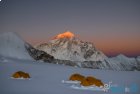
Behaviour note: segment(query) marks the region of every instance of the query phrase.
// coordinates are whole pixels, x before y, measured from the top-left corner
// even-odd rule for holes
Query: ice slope
[[[0,62],[0,94],[127,94],[140,94],[140,72],[136,71],[121,71],[97,70],[93,69],[77,68],[66,66],[59,65],[46,63],[36,62],[25,60],[20,60],[4,58],[2,57],[1,61]],[[101,91],[83,90],[79,90],[71,88],[71,85],[67,84],[64,84],[60,81],[65,80],[67,80],[72,73],[79,73],[86,76],[91,75],[97,77],[97,78],[102,80],[105,83],[112,81],[113,85],[117,85],[119,87],[129,87],[133,84],[137,84],[139,89],[136,93],[130,92],[123,92],[116,93],[112,91],[106,92]],[[10,76],[15,72],[20,70],[23,71],[30,73],[30,74],[32,78],[29,80],[21,80],[11,79]],[[118,89],[119,90],[123,88]]]
[[[91,43],[89,42],[85,42],[81,40],[74,36],[74,34],[68,31],[58,35],[47,43],[43,43],[35,47],[38,49],[44,51],[53,56],[57,59],[63,60],[80,61],[102,61],[106,58],[108,57],[106,56],[100,51]]]
[[[11,57],[21,59],[26,59],[31,60],[32,59],[28,53],[25,47],[25,43],[26,44],[24,40],[21,39],[21,37],[19,37],[19,35],[13,32],[4,32],[6,33],[1,33],[0,36],[0,55],[7,57]]]

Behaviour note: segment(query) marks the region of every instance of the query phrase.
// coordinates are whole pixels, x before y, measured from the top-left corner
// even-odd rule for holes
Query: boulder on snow
[[[30,76],[29,73],[27,73],[22,71],[18,71],[16,72],[11,76],[14,78],[23,78],[27,79],[31,77]]]
[[[76,81],[80,81],[80,82],[84,80],[85,78],[83,75],[79,74],[75,73],[77,74],[72,74],[69,79],[69,80]]]
[[[80,84],[83,86],[89,86],[94,85],[100,87],[100,86],[104,86],[103,82],[100,80],[94,77],[90,76],[87,77],[83,80],[82,80]]]

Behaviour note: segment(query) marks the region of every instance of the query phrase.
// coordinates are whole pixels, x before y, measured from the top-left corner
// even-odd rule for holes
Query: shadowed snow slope
[[[26,42],[25,44],[24,40],[21,39],[18,34],[11,32],[7,32],[5,33],[0,34],[0,55],[7,57],[9,57],[21,59],[26,59],[31,60],[32,59],[28,53],[25,47]]]

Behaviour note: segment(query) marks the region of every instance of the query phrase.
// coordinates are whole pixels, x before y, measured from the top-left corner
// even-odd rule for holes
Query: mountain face
[[[118,55],[118,56],[110,58],[108,58],[103,61],[76,61],[64,60],[54,59],[51,63],[55,64],[66,65],[76,67],[83,68],[98,69],[108,70],[123,71],[136,71],[134,70],[140,71],[140,63],[135,60],[137,59],[133,58],[129,58],[123,55]]]
[[[54,61],[54,57],[50,55],[43,51],[33,48],[30,44],[26,44],[25,48],[26,48],[29,54],[33,59],[37,60],[41,60],[45,62],[50,62]]]
[[[102,53],[102,52],[95,48],[95,47],[92,43],[88,42],[85,42],[80,40],[74,36],[74,34],[68,31],[67,32],[60,34],[55,37],[47,43],[45,43],[41,44],[35,47],[38,49],[44,51],[53,56],[57,59],[63,60],[78,61],[102,61],[106,58],[108,57],[106,56]]]
[[[128,70],[130,71],[135,70],[140,70],[140,65],[139,67],[140,63],[138,62],[137,62],[136,58],[129,58],[121,54],[119,55],[118,56],[106,59],[105,61],[109,66],[110,68],[108,69],[119,70],[123,70],[121,71]]]
[[[136,59],[138,63],[139,62],[140,65],[140,57],[139,55]]]
[[[52,63],[57,64],[68,65],[76,67],[84,68],[101,69],[118,70],[124,71],[125,70],[129,71],[136,70],[140,70],[140,65],[139,60],[140,62],[139,56],[137,59],[133,58],[129,58],[123,55],[122,54],[115,57],[109,58],[108,58],[91,43],[89,42],[85,42],[76,38],[74,34],[68,31],[67,32],[60,34],[56,36],[51,40],[47,43],[45,43],[41,44],[35,47],[38,49],[44,51],[49,54],[53,56],[55,58]]]

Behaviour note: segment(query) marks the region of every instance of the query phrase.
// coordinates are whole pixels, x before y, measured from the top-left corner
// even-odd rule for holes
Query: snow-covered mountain
[[[4,32],[6,33],[1,33],[0,36],[0,55],[2,56],[16,58],[20,59],[24,59],[31,60],[32,58],[28,53],[28,52],[25,47],[25,43],[26,44],[24,40],[17,34],[13,32]]]
[[[135,58],[129,58],[123,55],[118,55],[118,56],[110,58],[108,58],[103,61],[81,61],[83,62],[79,61],[75,61],[65,60],[54,59],[52,63],[51,61],[51,63],[63,65],[67,65],[75,67],[86,68],[97,69],[110,70],[125,71],[133,71],[135,70],[140,71],[140,63],[138,62],[137,61]]]
[[[109,58],[108,58],[100,51],[95,48],[92,43],[80,41],[80,40],[74,37],[74,34],[67,32],[63,34],[58,35],[52,40],[45,44],[42,44],[37,47],[39,49],[37,49],[33,47],[22,39],[18,34],[12,32],[8,32],[0,34],[0,60],[4,62],[4,58],[9,57],[15,58],[17,59],[36,60],[41,60],[48,63],[58,64],[63,65],[67,65],[75,67],[85,68],[100,69],[119,70],[124,71],[122,70],[129,71],[136,70],[140,70],[140,56],[139,56],[136,58],[129,58],[123,55],[122,54],[115,57]]]
[[[106,56],[100,51],[91,43],[89,42],[85,42],[76,38],[74,34],[68,31],[67,32],[60,34],[55,37],[47,43],[45,43],[41,44],[35,47],[38,49],[44,51],[53,56],[57,59],[63,60],[78,61],[102,61],[106,58],[108,57]]]
[[[53,59],[53,56],[50,55],[43,51],[38,50],[34,48],[29,44],[22,39],[17,33],[11,32],[6,32],[1,34],[0,35],[0,56],[3,57],[7,57],[19,59],[34,60],[38,60],[49,61]]]
[[[140,56],[136,56],[138,57],[136,58],[140,65]]]
[[[139,62],[136,62],[138,61],[134,58],[129,58],[122,54],[118,55],[118,56],[106,59],[105,62],[107,62],[108,66],[109,64],[109,69],[118,70],[139,70],[140,69]]]

